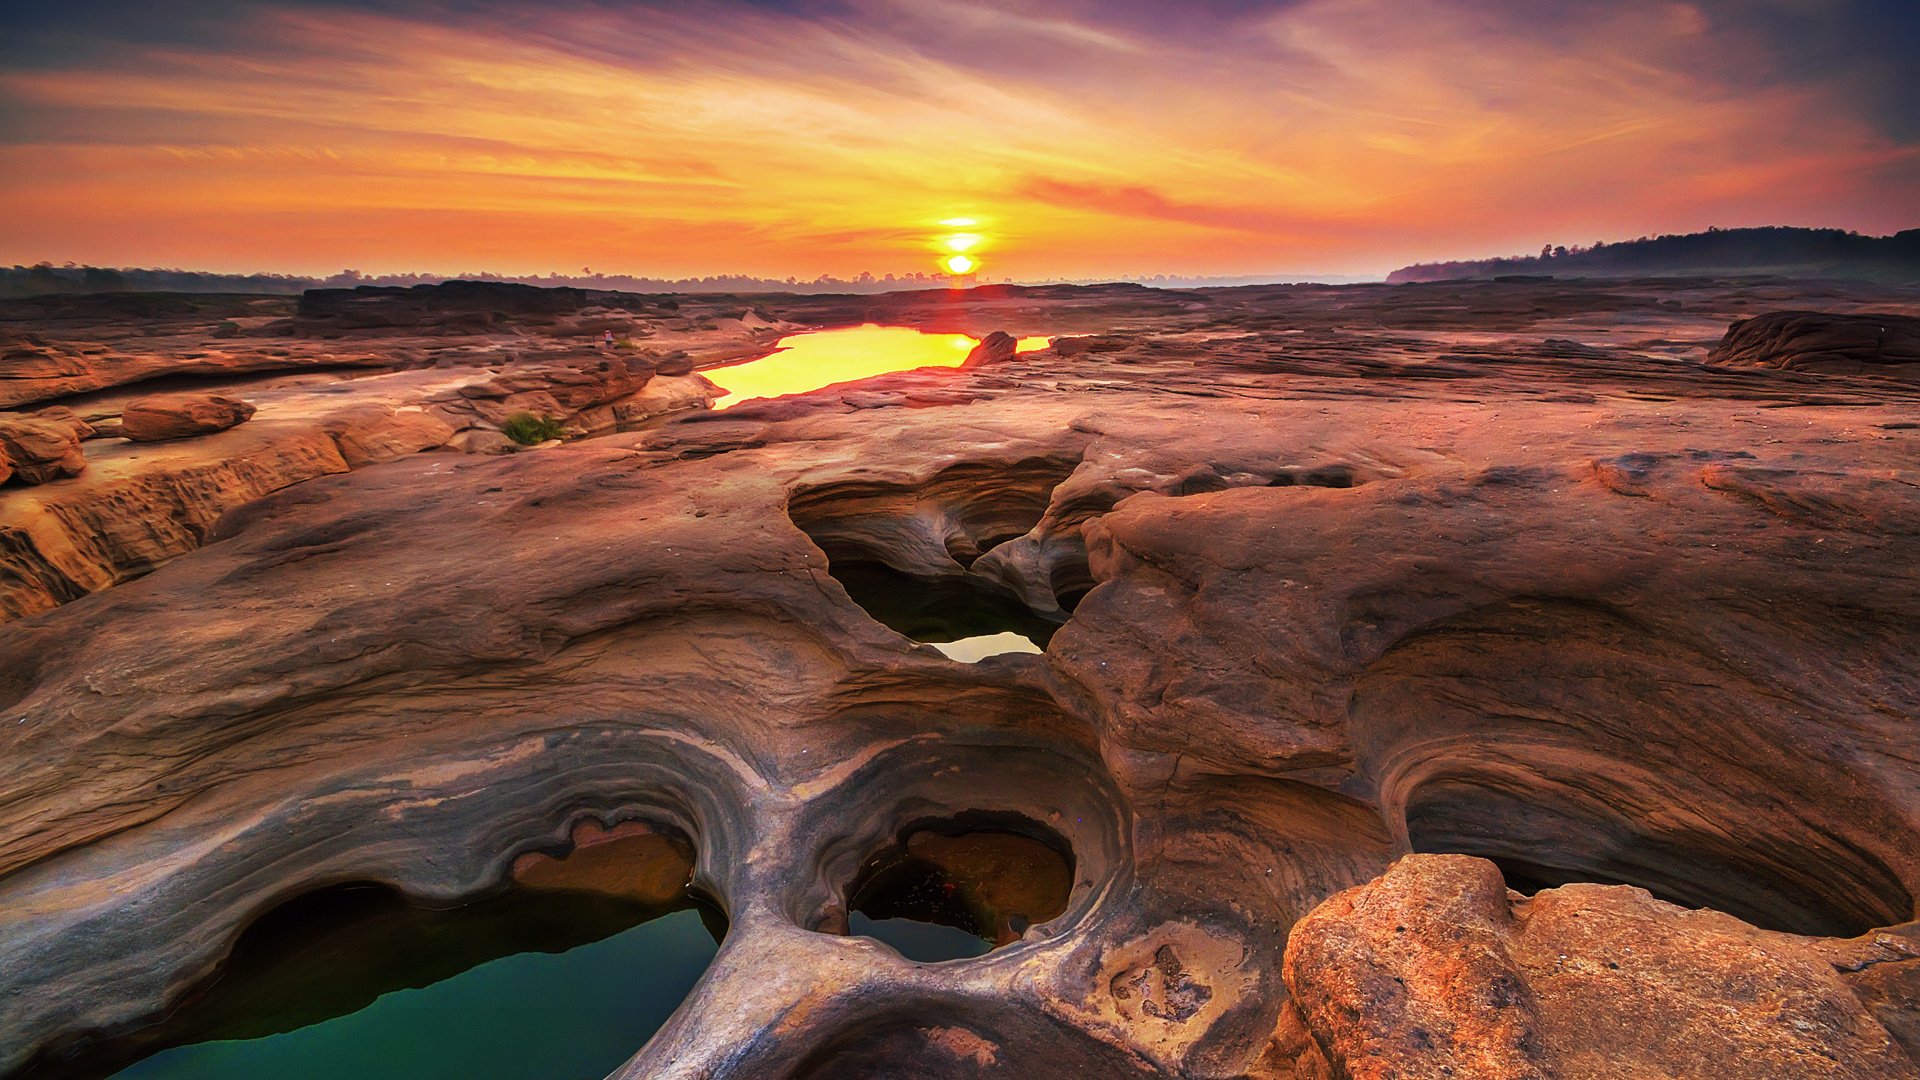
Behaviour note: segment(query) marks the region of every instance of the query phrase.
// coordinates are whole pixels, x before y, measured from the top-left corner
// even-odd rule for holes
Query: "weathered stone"
[[[594,829],[687,837],[695,884],[728,912],[727,942],[683,1008],[617,1075],[634,1078],[887,1076],[1308,1078],[1467,1075],[1744,1077],[1911,1075],[1914,889],[1920,885],[1920,683],[1915,391],[1889,379],[1726,368],[1642,352],[1710,338],[1759,285],[1521,283],[1376,289],[978,289],[955,294],[780,299],[782,321],[1084,333],[1125,326],[1126,347],[956,370],[928,369],[706,413],[697,375],[606,398],[626,377],[521,333],[463,337],[456,362],[373,377],[249,386],[261,416],[219,439],[100,445],[83,479],[0,496],[0,578],[38,613],[0,627],[0,1072],[91,1032],[101,1046],[195,992],[244,928],[291,897],[344,881],[377,881],[440,905],[493,894],[514,873],[557,888],[622,880]],[[973,811],[1071,853],[1067,909],[1034,925],[994,924],[1002,949],[978,960],[920,965],[846,930],[861,866]],[[414,407],[459,430],[480,418],[463,382],[546,399],[578,427],[645,426],[505,457],[410,453],[381,426]],[[1045,649],[962,664],[889,628],[865,573],[955,616],[1044,622]],[[701,368],[765,345],[719,326],[741,303],[687,297],[655,341]],[[543,862],[571,842],[589,856],[564,868]],[[1864,291],[1850,306],[1911,303]],[[684,878],[647,876],[651,898]]]
[[[30,415],[36,418],[64,424],[73,429],[76,437],[83,441],[96,437],[98,433],[95,427],[89,423],[72,409],[64,406],[51,406],[33,411]]]
[[[1890,313],[1842,314],[1784,310],[1734,322],[1709,357],[1709,362],[1726,365],[1766,367],[1797,371],[1856,374],[1877,373],[1920,376],[1920,317]]]
[[[142,398],[128,403],[121,414],[120,429],[122,436],[136,442],[156,442],[208,434],[234,427],[250,418],[255,412],[255,406],[239,399],[213,394],[198,394]]]
[[[473,428],[459,432],[450,438],[446,444],[449,449],[472,454],[501,454],[512,453],[521,449],[520,445],[497,430],[484,428]]]
[[[36,485],[79,475],[88,465],[81,445],[81,439],[74,425],[63,420],[50,418],[0,414],[0,454],[9,465],[13,479],[21,484]]]
[[[1000,363],[1012,358],[1017,353],[1017,339],[1004,331],[994,331],[982,339],[969,352],[964,365],[970,367]]]
[[[1739,1077],[1909,1078],[1917,1067],[1836,971],[1834,949],[1811,939],[1763,931],[1716,912],[1692,911],[1655,900],[1641,889],[1574,884],[1526,898],[1508,893],[1493,863],[1459,856],[1412,855],[1375,881],[1331,898],[1293,927],[1284,968],[1292,1004],[1341,1075],[1366,1080],[1400,1077],[1549,1078],[1599,1080],[1631,1075],[1703,1080]],[[1912,969],[1920,964],[1920,951],[1887,957]]]

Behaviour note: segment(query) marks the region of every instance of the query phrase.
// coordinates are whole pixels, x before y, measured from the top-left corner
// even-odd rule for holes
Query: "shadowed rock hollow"
[[[780,321],[819,327],[877,320],[952,332],[1079,335],[1080,343],[711,412],[697,408],[526,454],[396,453],[248,495],[136,576],[0,627],[0,1075],[88,1075],[208,983],[248,927],[298,898],[356,882],[441,908],[545,880],[615,895],[632,880],[591,854],[602,833],[684,840],[684,895],[725,912],[725,941],[680,1009],[613,1074],[622,1077],[1913,1077],[1920,1048],[1920,728],[1920,435],[1910,383],[1863,375],[1707,365],[1728,322],[1748,308],[1914,309],[1899,294],[1808,295],[1824,285],[1605,282],[1159,292],[1124,288],[760,299]],[[849,927],[911,908],[981,936],[983,956],[923,964]],[[971,626],[1037,626],[1046,650],[958,663],[901,630],[928,612]],[[686,299],[650,330],[660,351],[732,333]],[[492,331],[377,297],[328,323],[426,318],[435,336]],[[246,425],[175,444],[276,446],[269,399]],[[416,347],[383,325],[376,349]]]

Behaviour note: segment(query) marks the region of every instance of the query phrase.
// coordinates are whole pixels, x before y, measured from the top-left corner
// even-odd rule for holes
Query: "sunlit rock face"
[[[1525,284],[1338,290],[994,289],[772,304],[769,323],[1054,334],[1083,343],[750,402],[505,456],[424,452],[318,477],[225,512],[200,546],[141,575],[0,627],[0,1075],[103,1074],[218,989],[278,919],[358,885],[399,911],[402,939],[506,900],[669,912],[601,939],[682,918],[696,969],[653,1027],[616,1019],[614,1077],[1896,1077],[1916,1074],[1920,860],[1920,489],[1914,388],[1894,377],[1705,364],[1734,313],[1809,304],[1789,286]],[[956,659],[937,646],[1006,633],[1038,649]],[[654,330],[663,361],[684,340],[712,340],[705,312]],[[1826,295],[1825,305],[1876,312],[1913,304],[1893,294]],[[616,995],[670,990],[665,967]]]

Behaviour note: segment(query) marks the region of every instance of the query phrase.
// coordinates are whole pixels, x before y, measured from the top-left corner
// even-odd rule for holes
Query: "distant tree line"
[[[1394,271],[1387,279],[1389,283],[1488,278],[1510,275],[1549,275],[1557,277],[1595,277],[1769,273],[1901,281],[1920,280],[1920,228],[1881,238],[1843,230],[1787,227],[1711,228],[1704,232],[1662,235],[1612,243],[1598,242],[1589,247],[1545,245],[1538,255],[1418,264]]]
[[[421,273],[370,275],[350,269],[325,277],[265,273],[221,274],[172,268],[105,268],[70,264],[60,266],[44,263],[0,268],[0,298],[66,293],[130,292],[241,293],[296,295],[312,288],[351,288],[364,285],[404,287],[458,280],[500,282],[646,293],[718,292],[865,293],[945,286],[950,278],[928,273],[876,276],[867,272],[849,280],[826,275],[808,279],[771,279],[739,274],[675,279],[596,273],[514,276],[483,272],[448,275]]]
[[[945,287],[952,280],[944,275],[924,273],[874,275],[866,271],[850,279],[824,275],[809,279],[771,279],[741,274],[671,279],[591,272],[521,276],[481,272],[446,275],[419,273],[370,275],[351,269],[324,277],[264,273],[222,274],[173,268],[103,268],[70,263],[59,266],[46,262],[0,269],[0,298],[56,294],[124,292],[230,293],[296,295],[312,288],[351,288],[365,285],[406,287],[457,280],[516,283],[547,287],[559,286],[641,293],[878,293],[899,290]],[[1113,278],[1055,279],[1024,281],[1020,284],[1089,284],[1123,281],[1163,288],[1184,288],[1268,283],[1285,279],[1280,275],[1216,277],[1159,274]],[[1315,279],[1324,282],[1362,280],[1336,276]],[[981,276],[972,283],[987,284],[995,280]]]

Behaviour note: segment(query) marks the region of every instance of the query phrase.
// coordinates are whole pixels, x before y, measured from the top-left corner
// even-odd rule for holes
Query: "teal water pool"
[[[523,952],[490,960],[426,986],[388,991],[355,1012],[263,1037],[204,1041],[165,1049],[114,1074],[116,1080],[419,1080],[599,1080],[639,1050],[679,1005],[707,967],[718,947],[697,910],[683,909],[561,952]]]

